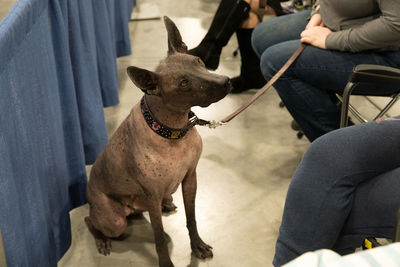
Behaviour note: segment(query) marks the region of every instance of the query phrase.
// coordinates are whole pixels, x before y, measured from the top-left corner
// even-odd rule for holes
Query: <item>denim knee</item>
[[[335,166],[340,164],[340,160],[344,157],[345,149],[341,147],[340,139],[341,131],[337,132],[338,131],[332,131],[315,139],[310,145],[303,157],[303,160],[312,164],[316,164],[317,163],[326,168],[332,164]]]
[[[261,71],[264,77],[267,81],[271,79],[279,70],[283,65],[282,60],[282,56],[280,52],[281,50],[276,48],[276,46],[272,46],[265,50],[262,54],[260,58],[260,65]]]
[[[256,27],[253,31],[251,38],[251,41],[252,47],[254,51],[260,59],[260,57],[263,51],[262,50],[262,46],[261,46],[263,38],[262,37],[265,32],[265,30],[260,27]]]
[[[299,39],[301,33],[304,29],[308,22],[307,18],[311,12],[308,10],[293,14],[282,16],[276,17],[272,19],[267,20],[257,25],[253,32],[252,37],[252,45],[255,52],[260,57],[265,50],[269,47],[277,44],[291,40]]]
[[[355,157],[356,153],[353,148],[356,142],[351,142],[349,145],[350,135],[354,127],[348,127],[343,129],[337,129],[329,132],[319,137],[312,142],[303,157],[304,163],[312,165],[315,172],[335,174],[336,178],[350,174],[355,167],[353,166],[359,166],[364,165],[358,162],[360,157]],[[321,175],[321,178],[325,176],[327,175]]]

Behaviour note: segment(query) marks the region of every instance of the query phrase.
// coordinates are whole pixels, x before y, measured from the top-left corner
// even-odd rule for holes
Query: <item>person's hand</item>
[[[311,27],[318,26],[322,26],[320,27],[324,26],[324,25],[322,21],[321,15],[318,13],[317,13],[313,15],[310,19],[308,23],[305,28],[306,29],[307,29]]]
[[[330,28],[318,26],[314,26],[307,29],[305,29],[300,35],[301,39],[300,39],[302,43],[307,43],[316,47],[323,48],[321,49],[326,49],[325,41],[327,37],[331,32]]]

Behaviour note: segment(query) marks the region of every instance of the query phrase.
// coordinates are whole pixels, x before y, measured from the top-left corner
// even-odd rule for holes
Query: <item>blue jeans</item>
[[[275,84],[274,86],[286,107],[310,141],[326,133],[339,127],[340,119],[340,109],[336,104],[333,92],[342,92],[353,68],[359,64],[377,64],[395,67],[400,67],[400,52],[374,52],[370,51],[354,53],[320,49],[312,46],[308,46],[295,62]],[[310,11],[303,11],[298,13],[274,18],[259,24],[255,29],[252,36],[252,42],[253,48],[260,58],[260,64],[261,70],[266,80],[270,80],[278,71],[300,45],[299,37],[308,22]],[[364,88],[366,92],[378,89]]]
[[[305,252],[325,248],[337,250],[360,247],[362,238],[367,236],[384,237],[392,237],[397,210],[400,206],[400,118],[396,120],[387,120],[379,122],[371,122],[336,130],[324,135],[313,142],[305,154],[292,179],[287,195],[273,262],[274,266],[280,266],[284,264]],[[347,242],[346,247],[337,245],[341,239]],[[360,237],[352,245],[348,243],[355,236]]]

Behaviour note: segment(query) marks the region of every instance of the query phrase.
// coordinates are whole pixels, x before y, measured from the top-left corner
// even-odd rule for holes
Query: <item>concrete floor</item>
[[[0,0],[0,22],[6,14],[11,8],[12,6],[17,0]]]
[[[164,230],[170,238],[169,245],[171,258],[176,267],[221,266],[238,267],[249,266],[253,267],[270,266],[272,259],[286,193],[290,179],[309,143],[306,139],[297,139],[295,132],[290,129],[291,118],[287,111],[279,107],[279,96],[271,89],[243,113],[226,125],[214,130],[196,126],[203,139],[203,152],[197,169],[198,185],[196,204],[197,222],[200,234],[205,242],[213,246],[214,257],[209,260],[199,260],[191,255],[188,233],[185,226],[185,216],[180,189],[174,194],[175,203],[178,207],[177,213],[163,217]],[[157,266],[157,256],[150,222],[147,212],[142,219],[131,220],[123,239],[113,241],[113,253],[109,256],[101,256],[97,251],[93,239],[82,220],[88,213],[88,205],[84,206],[71,211],[72,231],[72,246],[59,262],[58,267],[72,267],[76,266],[95,267],[117,266],[122,267],[138,266],[142,267]],[[131,83],[126,74],[126,68],[132,65],[153,70],[161,59],[167,55],[167,36],[162,20],[130,22],[132,49],[132,55],[118,59],[118,70],[120,89],[120,105],[105,109],[107,126],[110,136],[126,116],[134,104],[140,100],[143,93]],[[176,23],[186,44],[191,48],[197,45],[209,27],[219,1],[205,0],[182,1],[176,0],[137,0],[136,15],[147,16],[149,3],[151,16],[158,15],[167,15]],[[193,109],[200,118],[219,120],[231,113],[256,92],[252,90],[238,95],[231,95],[205,109],[197,108]],[[222,53],[220,66],[215,72],[233,77],[239,74],[241,59],[232,57],[232,52],[238,47],[234,35]],[[16,0],[1,0],[0,20],[15,1]]]

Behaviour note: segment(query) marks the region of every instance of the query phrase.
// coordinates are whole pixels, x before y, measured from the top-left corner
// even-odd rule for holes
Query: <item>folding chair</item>
[[[361,64],[356,66],[350,76],[347,84],[341,97],[337,94],[338,99],[342,102],[341,109],[341,118],[340,127],[346,127],[348,124],[348,114],[349,110],[360,122],[367,122],[367,120],[355,107],[350,104],[350,95],[377,96],[391,97],[390,101],[381,110],[379,107],[379,112],[373,120],[377,120],[383,117],[396,102],[400,95],[400,69],[379,65]],[[367,89],[363,89],[363,87],[367,87]],[[361,88],[361,90],[357,90],[357,88]]]

